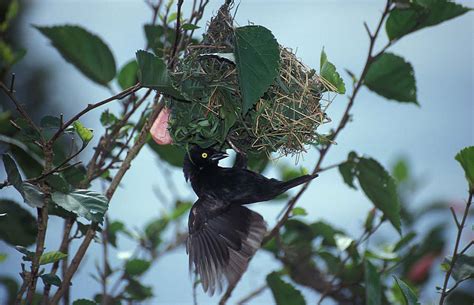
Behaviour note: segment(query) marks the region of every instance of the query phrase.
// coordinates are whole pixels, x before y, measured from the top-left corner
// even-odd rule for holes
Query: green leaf
[[[300,291],[298,290],[290,284],[282,280],[277,272],[271,272],[267,277],[267,283],[271,290],[273,294],[275,301],[276,305],[305,305],[306,303]]]
[[[45,193],[41,192],[39,188],[32,184],[25,182],[22,185],[22,186],[24,193],[24,202],[31,206],[32,207],[36,208],[37,207],[41,207],[44,205],[45,197]]]
[[[400,206],[395,183],[393,179],[377,161],[371,158],[361,158],[358,163],[357,167],[358,171],[357,175],[360,185],[364,192],[376,207],[382,211],[384,215],[392,224],[399,233],[401,233]]]
[[[185,99],[174,85],[172,79],[168,70],[166,64],[162,59],[155,56],[151,53],[142,50],[136,51],[136,56],[138,64],[138,78],[142,86],[154,89],[158,91],[163,94],[171,96],[177,99],[183,100]]]
[[[12,21],[17,15],[19,10],[19,1],[17,0],[11,0],[6,11],[5,15],[3,16],[4,18],[0,24],[0,32],[5,32],[8,28]],[[4,9],[2,6],[2,10]]]
[[[404,235],[394,246],[393,251],[398,251],[405,247],[406,246],[416,237],[416,233],[412,232],[409,233]]]
[[[180,201],[178,200],[175,205],[175,209],[172,212],[170,216],[169,215],[170,220],[175,220],[182,216],[183,215],[188,211],[190,210],[193,204],[192,202],[184,201]]]
[[[130,276],[139,276],[141,275],[148,270],[151,265],[151,262],[145,260],[139,259],[134,259],[127,261],[125,265],[125,273]]]
[[[117,77],[117,81],[121,88],[124,89],[128,88],[134,85],[138,82],[138,64],[136,60],[131,60],[122,67],[119,72]]]
[[[366,305],[380,305],[382,300],[382,285],[379,273],[378,272],[375,267],[371,264],[369,260],[365,260],[364,265],[365,284],[366,298]]]
[[[234,51],[235,55],[240,88],[242,97],[242,114],[247,113],[267,90],[277,77],[279,72],[280,56],[279,45],[271,31],[264,27],[251,25],[249,26],[239,27],[235,29],[235,47]]]
[[[45,179],[48,185],[52,187],[55,191],[58,191],[64,193],[68,193],[70,190],[70,186],[68,182],[59,174],[51,174]]]
[[[129,278],[129,282],[125,289],[126,296],[136,301],[142,301],[146,299],[151,298],[153,295],[153,291],[151,287],[142,285],[141,283],[135,280]]]
[[[292,209],[292,215],[295,216],[299,216],[297,215],[304,216],[308,215],[307,211],[304,208],[300,207],[296,207]]]
[[[61,284],[61,280],[57,275],[50,273],[46,274],[41,275],[42,280],[45,285],[48,284],[52,285],[57,286],[59,287]]]
[[[63,259],[67,257],[67,254],[65,254],[59,251],[50,251],[52,252],[47,252],[42,254],[39,261],[40,265],[50,264]]]
[[[6,214],[0,218],[0,239],[13,246],[18,245],[26,247],[31,245],[35,242],[37,233],[36,220],[28,211],[24,209],[18,204],[10,200],[2,199],[0,202],[0,214]]]
[[[63,26],[43,27],[35,26],[42,34],[49,38],[54,47],[58,50],[63,57],[81,71],[88,78],[97,83],[105,86],[115,77],[116,69],[115,60],[112,53],[106,44],[97,36],[78,26],[64,25]]]
[[[406,102],[418,104],[417,99],[417,93],[416,84],[413,67],[401,57],[391,53],[383,53],[371,64],[365,78],[364,84],[371,90],[388,99],[396,100],[400,102]]]
[[[93,132],[89,129],[84,126],[80,121],[75,121],[73,124],[74,129],[81,139],[83,143],[83,145],[87,145],[89,142],[93,137]]]
[[[325,54],[324,48],[321,53],[320,60],[320,76],[330,84],[332,88],[329,89],[340,94],[345,94],[346,90],[344,82],[342,78],[336,70],[335,65],[328,61],[326,53]]]
[[[457,281],[463,280],[467,278],[474,278],[474,257],[462,254],[457,257],[457,258],[455,263],[453,269],[451,276]]]
[[[400,38],[403,36],[426,27],[433,26],[461,15],[469,11],[471,9],[447,0],[413,0],[415,1],[410,1],[407,8],[396,8],[391,11],[386,22],[386,31],[390,40],[395,40]]]
[[[77,299],[79,300],[75,300],[72,305],[97,305],[97,303],[91,300],[85,299]]]
[[[345,183],[349,186],[354,189],[357,189],[355,185],[354,184],[354,180],[356,173],[356,165],[354,162],[350,161],[345,161],[347,162],[341,163],[338,167],[339,171]]]
[[[52,200],[58,205],[68,211],[75,213],[76,215],[84,217],[89,220],[95,222],[101,223],[106,212],[108,208],[108,202],[107,198],[100,193],[88,190],[79,189],[68,193],[53,192],[52,196]]]
[[[110,113],[108,109],[101,113],[100,121],[103,127],[108,127],[116,123],[118,119],[117,118],[113,113]]]
[[[40,122],[40,126],[44,128],[59,128],[61,124],[61,122],[60,118],[53,116],[47,115],[42,118]]]
[[[148,144],[158,156],[161,160],[166,162],[175,167],[182,168],[183,166],[183,162],[185,154],[185,149],[179,146],[170,144],[171,145],[159,145],[151,139],[148,142]]]
[[[410,178],[410,174],[409,170],[408,163],[405,159],[399,159],[394,165],[392,169],[392,175],[397,181],[398,182],[402,182],[406,181]]]
[[[164,57],[165,53],[165,47],[171,47],[175,39],[175,32],[174,28],[164,27],[161,25],[144,24],[144,28],[145,34],[147,41],[147,49],[151,49],[159,57]]]
[[[335,237],[336,234],[343,234],[343,232],[337,229],[336,229],[329,224],[322,221],[318,221],[316,222],[311,224],[310,226],[312,231],[314,235],[314,237],[319,237],[320,235],[323,239],[323,245],[330,246],[336,246],[336,242]]]
[[[19,171],[15,162],[12,157],[11,157],[7,154],[3,154],[3,161],[8,180],[22,196],[22,197],[26,197],[25,196],[22,184],[23,184]]]
[[[195,30],[200,28],[200,27],[194,24],[188,23],[182,25],[182,29],[187,31],[188,30]]]
[[[455,159],[460,163],[464,170],[466,178],[468,182],[470,189],[474,190],[474,146],[470,146],[463,149],[455,156]]]
[[[2,263],[7,259],[8,255],[5,253],[0,253],[0,263]]]
[[[416,295],[410,287],[403,281],[395,276],[392,277],[395,279],[396,283],[400,290],[403,296],[405,303],[405,305],[420,305],[420,304]]]

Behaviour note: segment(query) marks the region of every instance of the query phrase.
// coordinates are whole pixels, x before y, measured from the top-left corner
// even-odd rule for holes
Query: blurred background
[[[363,88],[353,108],[353,120],[340,136],[325,161],[325,166],[344,161],[351,150],[373,157],[389,169],[402,160],[408,166],[411,185],[407,209],[418,210],[435,202],[446,203],[446,209],[416,219],[413,226],[421,232],[426,231],[435,223],[447,223],[447,229],[442,232],[450,241],[455,237],[454,224],[447,207],[451,205],[462,205],[466,196],[466,185],[462,169],[453,158],[461,148],[474,144],[474,64],[474,14],[468,14],[435,27],[424,29],[408,36],[391,48],[391,52],[401,55],[414,66],[420,106],[389,101]],[[88,104],[110,96],[110,92],[87,79],[63,59],[49,43],[32,25],[46,26],[68,24],[80,25],[101,37],[112,50],[119,67],[134,58],[136,50],[144,48],[146,43],[142,25],[151,19],[151,12],[143,1],[49,1],[21,1],[20,17],[16,21],[11,37],[14,44],[28,49],[25,59],[15,67],[17,96],[38,119],[47,114],[64,113],[66,118],[84,108]],[[301,0],[245,0],[237,3],[236,21],[240,25],[251,23],[260,24],[272,30],[279,43],[294,50],[304,63],[318,69],[320,51],[324,49],[343,77],[349,92],[351,81],[344,68],[360,74],[368,49],[368,38],[363,26],[364,20],[373,29],[383,8],[382,1]],[[195,201],[191,186],[185,183],[181,170],[165,163],[147,146],[135,160],[110,204],[108,218],[122,221],[127,227],[138,231],[150,220],[159,216],[176,199]],[[338,171],[334,170],[323,172],[310,187],[298,204],[309,213],[301,219],[310,222],[323,220],[356,236],[360,235],[365,217],[372,206],[363,193],[346,187]],[[180,247],[162,256],[143,279],[145,283],[152,286],[155,297],[146,304],[192,304],[192,282],[188,274],[188,262],[184,247]],[[231,303],[265,282],[266,275],[280,266],[266,251],[259,251],[234,293]],[[100,289],[89,275],[100,260],[101,246],[93,244],[73,282],[72,299],[92,296]],[[21,254],[0,241],[0,252],[7,253],[7,260],[0,265],[0,276],[12,276],[18,279]],[[254,204],[251,208],[262,214],[271,227],[285,201]],[[441,284],[440,257],[431,271],[436,274],[422,293],[422,301],[429,303],[437,299],[434,287]],[[120,265],[121,258],[134,251],[135,243],[128,238],[119,236],[119,250],[111,250],[111,264]],[[47,250],[57,249],[63,222],[58,218],[52,220],[47,237]],[[328,115],[337,123],[347,103],[346,96],[338,96],[328,110]],[[195,36],[200,37],[208,21],[223,2],[211,0]],[[295,165],[296,159],[280,158],[264,171],[267,176],[278,177],[280,166]],[[83,118],[83,123],[100,134],[104,128],[99,124],[100,111],[93,111]],[[318,156],[317,151],[311,149],[298,160],[298,167],[313,168]],[[396,240],[399,235],[388,225],[384,225],[374,238],[386,241]],[[269,304],[273,302],[271,292],[267,289],[250,304]],[[218,298],[210,298],[198,289],[198,304],[215,304]],[[309,304],[318,297],[311,289],[300,287]],[[6,188],[1,191],[4,198],[19,199],[15,190]],[[12,109],[3,93],[0,97],[2,109]],[[80,157],[81,161],[90,158],[93,150],[91,145]],[[5,299],[6,291],[0,287],[0,300]],[[184,1],[184,12],[191,10],[188,1]],[[472,8],[472,1],[456,1]],[[322,129],[328,131],[336,123],[328,123]],[[104,185],[97,184],[92,187],[100,192]],[[473,238],[472,230],[467,230],[467,238]],[[386,38],[382,35],[380,47]],[[119,109],[111,103],[110,109]],[[6,173],[0,172],[1,180]]]

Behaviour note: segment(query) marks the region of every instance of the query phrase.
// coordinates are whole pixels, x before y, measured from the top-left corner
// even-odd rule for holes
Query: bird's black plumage
[[[221,289],[224,279],[230,284],[236,282],[247,268],[249,260],[260,246],[266,230],[265,222],[259,214],[241,205],[270,200],[290,189],[316,177],[312,175],[306,175],[285,182],[274,179],[269,179],[262,175],[238,166],[227,168],[218,166],[218,161],[228,156],[211,148],[205,149],[195,146],[185,156],[183,171],[186,179],[191,181],[193,189],[199,198],[194,204],[191,210],[188,223],[189,235],[187,242],[187,250],[189,257],[190,269],[194,266],[201,279],[204,290],[212,295],[216,289]],[[246,164],[242,160],[237,164]]]

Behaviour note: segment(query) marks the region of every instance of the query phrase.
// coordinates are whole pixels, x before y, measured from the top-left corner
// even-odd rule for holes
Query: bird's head
[[[185,176],[186,180],[188,180],[193,170],[200,170],[207,167],[212,166],[216,166],[219,160],[229,157],[226,153],[218,151],[212,148],[202,148],[198,146],[193,146],[186,154],[184,160],[184,165],[183,169]]]

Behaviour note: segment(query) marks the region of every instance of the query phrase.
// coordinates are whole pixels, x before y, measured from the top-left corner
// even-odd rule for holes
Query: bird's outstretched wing
[[[190,212],[188,227],[189,227],[189,234],[186,247],[189,258],[190,272],[194,266],[200,277],[204,291],[212,295],[217,290],[222,290],[223,283],[233,284],[238,280],[246,269],[249,261],[259,247],[266,231],[266,225],[261,215],[239,205],[231,205],[212,197],[204,196],[194,204]]]

